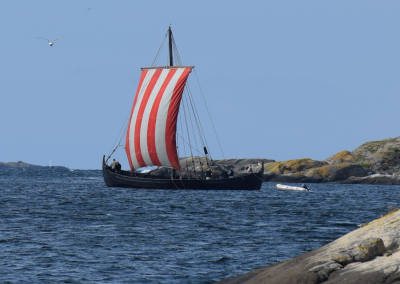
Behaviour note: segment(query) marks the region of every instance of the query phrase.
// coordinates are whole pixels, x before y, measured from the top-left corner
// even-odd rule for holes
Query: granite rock
[[[267,267],[254,270],[246,274],[226,279],[218,282],[222,284],[253,283],[287,284],[298,283],[308,284],[327,283],[333,284],[340,283],[346,284],[347,283],[361,284],[368,283],[380,284],[387,283],[400,283],[400,209],[369,223],[318,249],[301,255],[289,260]]]
[[[282,161],[278,161],[265,164],[264,181],[289,182],[295,182],[299,183],[310,182],[324,182],[374,184],[400,184],[400,137],[377,141],[367,142],[358,147],[352,152],[344,150],[335,154],[323,161],[319,161],[306,158],[294,160]]]

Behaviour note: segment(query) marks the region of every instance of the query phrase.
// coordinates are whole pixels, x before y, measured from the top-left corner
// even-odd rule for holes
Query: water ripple
[[[384,214],[400,203],[400,186],[312,184],[312,193],[276,191],[274,183],[264,183],[261,191],[176,191],[138,190],[104,187],[100,171],[74,171],[70,172],[40,174],[29,172],[0,174],[0,282],[81,283],[208,283],[280,261],[319,247],[356,228],[360,225]]]

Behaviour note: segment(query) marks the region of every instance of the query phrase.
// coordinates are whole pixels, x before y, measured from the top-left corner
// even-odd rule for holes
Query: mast
[[[172,39],[173,41],[172,35],[172,31],[170,25],[168,29],[169,46],[169,66],[173,66],[173,61],[172,44]]]

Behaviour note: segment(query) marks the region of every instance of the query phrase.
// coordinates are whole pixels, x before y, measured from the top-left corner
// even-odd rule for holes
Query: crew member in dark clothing
[[[211,179],[212,175],[212,171],[211,168],[208,168],[205,173],[206,177],[206,179]]]
[[[121,171],[121,164],[117,161],[115,160],[117,159],[113,159],[111,164],[110,166],[113,171],[117,171],[117,172]]]
[[[115,169],[117,172],[121,171],[121,164],[117,161],[116,160]]]

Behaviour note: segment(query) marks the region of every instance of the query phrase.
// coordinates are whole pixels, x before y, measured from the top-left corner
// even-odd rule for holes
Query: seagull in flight
[[[49,46],[52,47],[55,45],[56,41],[57,41],[61,38],[57,38],[53,40],[50,40],[46,38],[42,37],[36,37],[39,39],[47,40]]]

